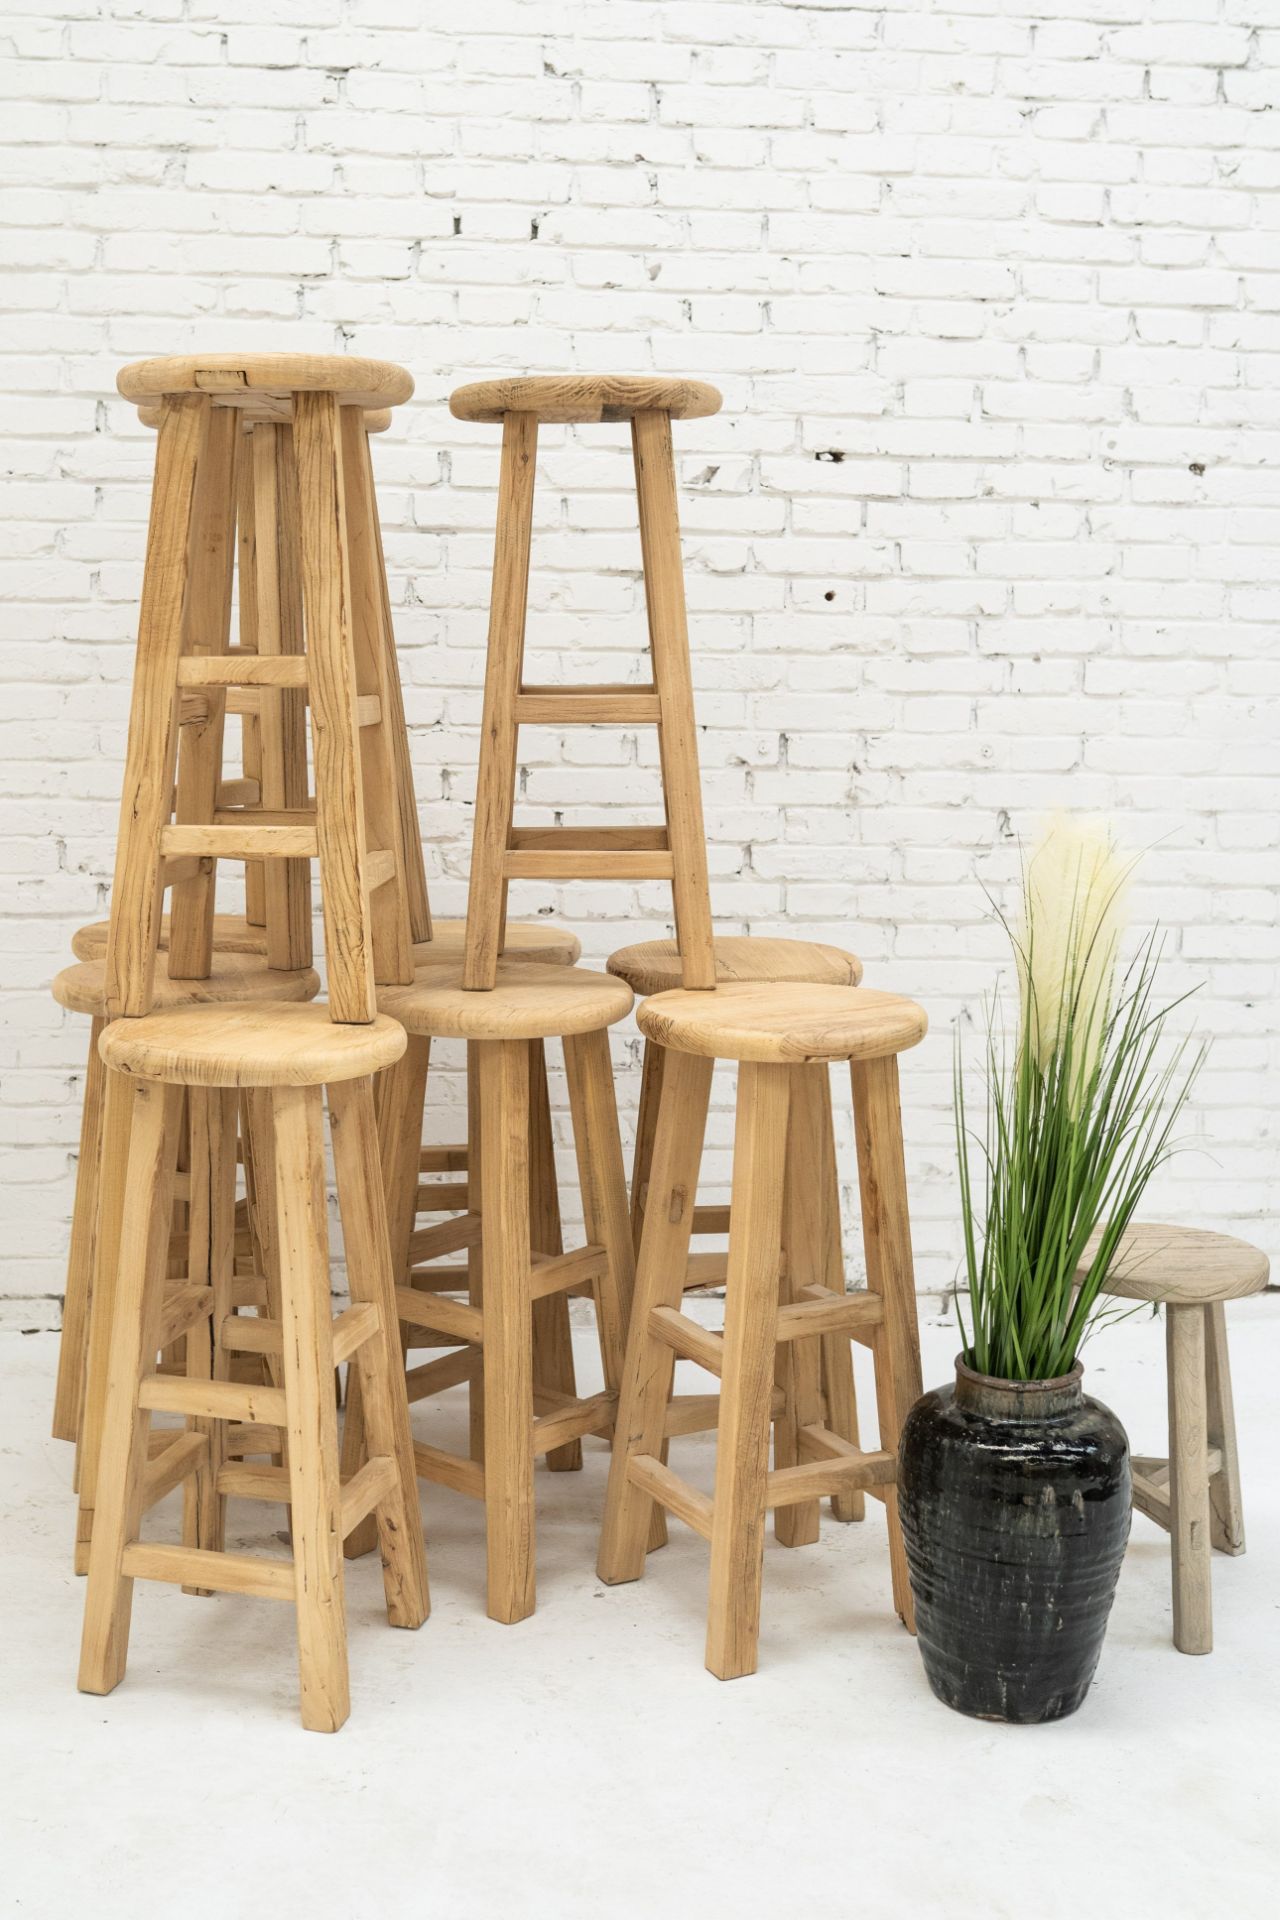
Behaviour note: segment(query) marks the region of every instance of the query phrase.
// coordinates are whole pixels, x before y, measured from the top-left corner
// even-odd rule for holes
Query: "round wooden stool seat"
[[[117,376],[118,392],[135,405],[176,393],[209,394],[215,406],[245,406],[256,412],[261,395],[286,401],[293,392],[330,392],[343,404],[377,410],[409,400],[415,387],[409,372],[392,363],[351,356],[295,354],[213,353],[155,358],[127,365]],[[261,409],[272,417],[288,418],[286,410]]]
[[[660,412],[674,419],[707,417],[720,411],[722,396],[712,385],[695,380],[644,375],[568,375],[506,378],[465,385],[450,394],[450,411],[457,419],[500,423],[507,413],[524,413],[546,423],[591,423],[628,421],[641,412]]]
[[[273,1006],[259,1002],[185,1008],[112,1022],[102,1033],[99,1052],[109,1069],[141,1079],[188,1086],[250,1088],[328,1085],[375,1074],[399,1059],[406,1046],[405,1032],[396,1022],[381,1015],[366,1025],[333,1023],[327,1005]]]
[[[243,916],[215,913],[213,923],[213,947],[215,952],[264,956],[267,948],[266,928],[250,924]],[[78,928],[71,940],[72,953],[80,961],[99,961],[105,959],[109,921],[104,919]],[[161,921],[158,949],[167,952],[170,946],[171,928],[170,916],[166,914]],[[163,977],[163,968],[157,974],[158,983]]]
[[[731,936],[715,938],[713,950],[717,985],[738,982],[783,982],[857,986],[862,976],[862,962],[852,953],[826,944],[771,937]],[[637,995],[646,997],[681,988],[682,962],[676,941],[644,942],[615,951],[605,963],[609,972],[625,980]]]
[[[264,1000],[277,1003],[313,1001],[320,989],[319,977],[314,969],[268,970],[260,954],[216,951],[209,979],[170,980],[165,967],[157,967],[155,978],[156,1009],[162,1011],[250,1000]],[[103,959],[81,961],[59,972],[50,988],[57,1002],[69,1010],[96,1018],[106,1018],[106,973]]]
[[[556,968],[520,959],[499,962],[496,987],[482,993],[461,988],[462,968],[423,971],[412,986],[379,988],[379,1008],[413,1033],[431,1037],[457,1037],[475,1041],[530,1040],[567,1037],[599,1031],[625,1017],[634,1003],[630,988],[609,976],[574,967]]]
[[[575,933],[550,920],[527,923],[508,922],[505,929],[505,942],[502,958],[555,966],[572,967],[581,955],[581,943]],[[416,970],[431,966],[460,967],[464,957],[466,920],[442,920],[432,916],[432,940],[414,944],[413,957]]]
[[[1203,1305],[1242,1298],[1264,1290],[1270,1271],[1267,1254],[1239,1238],[1203,1229],[1152,1223],[1134,1223],[1125,1231],[1102,1291],[1117,1297],[1173,1305]],[[1087,1248],[1081,1274],[1087,1269],[1092,1252]]]
[[[646,1037],[669,1049],[706,1058],[780,1064],[885,1058],[915,1046],[925,1035],[928,1020],[922,1008],[902,996],[864,988],[769,982],[729,983],[708,992],[676,990],[643,1001],[637,1013],[638,1024]]]

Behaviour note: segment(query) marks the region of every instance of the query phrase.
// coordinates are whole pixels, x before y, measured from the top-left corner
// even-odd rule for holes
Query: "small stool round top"
[[[138,405],[168,394],[208,393],[216,404],[254,406],[256,396],[266,394],[284,399],[294,392],[331,391],[342,404],[377,409],[399,404],[410,399],[415,387],[410,373],[393,363],[351,356],[290,353],[212,353],[155,358],[130,364],[117,375],[117,388],[124,398]]]
[[[756,981],[804,983],[856,986],[862,977],[862,962],[852,953],[824,944],[772,937],[733,936],[714,939],[714,964],[717,984]],[[606,962],[609,972],[623,978],[640,997],[658,994],[681,987],[682,965],[677,942],[672,940],[641,943],[615,951]]]
[[[643,1001],[637,1013],[638,1024],[645,1036],[670,1049],[709,1058],[787,1064],[844,1060],[865,1060],[892,1055],[918,1044],[928,1028],[925,1011],[907,998],[876,990],[828,985],[750,982],[725,984],[709,991],[673,990]]]
[[[370,1024],[337,1024],[330,1019],[327,1005],[281,1006],[256,1002],[233,1005],[191,1007],[115,1021],[105,1028],[99,1043],[100,1056],[110,1069],[142,1079],[189,1086],[247,1088],[324,1085],[377,1073],[400,1058],[407,1043],[403,1027],[380,1015]]]
[[[450,412],[458,419],[499,423],[508,412],[529,413],[544,423],[591,423],[628,421],[640,412],[664,412],[674,419],[707,417],[720,411],[722,396],[714,386],[696,380],[645,375],[560,375],[507,378],[473,383],[455,390],[449,397]]]
[[[1236,1237],[1201,1229],[1153,1223],[1133,1223],[1125,1230],[1101,1291],[1120,1298],[1179,1305],[1207,1304],[1245,1297],[1264,1290],[1269,1276],[1269,1259],[1260,1249]],[[1077,1276],[1082,1279],[1087,1271],[1097,1236],[1087,1246]]]
[[[209,979],[171,980],[163,963],[157,964],[154,982],[155,1012],[212,1004],[222,1006],[239,1001],[260,1000],[277,1003],[312,1001],[320,990],[319,975],[311,968],[289,971],[268,969],[260,955],[215,951]],[[89,960],[65,968],[54,979],[51,990],[58,1003],[69,1010],[96,1018],[106,1017],[106,973],[104,960]]]
[[[216,953],[254,954],[260,957],[265,955],[267,948],[266,928],[252,925],[242,916],[215,914],[213,926],[213,947]],[[106,919],[77,928],[71,942],[72,951],[78,960],[91,961],[105,959],[109,925]],[[166,952],[170,945],[171,922],[169,915],[162,917],[158,948]]]
[[[485,992],[461,988],[462,967],[423,969],[413,985],[379,987],[378,1007],[416,1034],[434,1037],[460,1037],[476,1041],[517,1040],[570,1036],[602,1030],[624,1018],[633,1005],[633,994],[625,984],[607,975],[572,967],[557,968],[523,960],[500,960],[495,988]]]
[[[557,966],[572,966],[581,955],[581,941],[568,928],[549,920],[530,923],[508,922],[505,929],[505,943],[501,957]],[[461,965],[464,953],[466,923],[464,919],[443,920],[432,917],[432,940],[414,944],[413,955],[415,969],[439,965],[456,967]]]

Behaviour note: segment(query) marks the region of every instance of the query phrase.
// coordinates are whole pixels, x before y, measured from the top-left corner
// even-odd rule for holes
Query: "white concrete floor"
[[[592,1577],[606,1455],[591,1441],[581,1475],[539,1475],[539,1611],[514,1629],[485,1619],[480,1510],[437,1488],[425,1492],[433,1614],[416,1636],[385,1627],[377,1566],[361,1561],[348,1578],[352,1716],[337,1737],[304,1734],[297,1720],[290,1608],[138,1584],[128,1678],[108,1700],[78,1695],[74,1683],[83,1585],[71,1576],[70,1450],[46,1437],[56,1345],[52,1336],[4,1338],[0,1509],[5,1630],[0,1723],[0,1909],[33,1920],[173,1914],[187,1920],[269,1914],[317,1920],[628,1919],[822,1914],[863,1919],[1088,1920],[1249,1920],[1278,1910],[1280,1495],[1273,1465],[1280,1306],[1266,1298],[1230,1312],[1250,1549],[1244,1558],[1214,1560],[1215,1653],[1188,1659],[1171,1648],[1168,1541],[1138,1517],[1097,1680],[1081,1713],[1059,1725],[1023,1730],[965,1721],[933,1701],[912,1642],[891,1613],[881,1508],[851,1529],[825,1518],[817,1548],[767,1551],[760,1672],[726,1686],[702,1668],[706,1548],[680,1525],[641,1583],[610,1591]],[[1163,1448],[1162,1332],[1144,1317],[1099,1337],[1087,1384],[1121,1414],[1140,1452]],[[925,1380],[945,1380],[957,1340],[944,1321],[924,1325]],[[268,1542],[279,1513],[235,1504],[232,1530],[242,1543]],[[457,1399],[414,1414],[423,1432],[461,1432]],[[677,1442],[685,1469],[709,1485],[710,1441]],[[588,1335],[581,1344],[583,1378],[594,1376]]]

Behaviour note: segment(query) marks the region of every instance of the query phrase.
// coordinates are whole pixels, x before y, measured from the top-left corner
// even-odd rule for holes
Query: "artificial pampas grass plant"
[[[1063,814],[1052,819],[1024,867],[1022,912],[1016,927],[1004,922],[1014,949],[1020,993],[1017,1044],[1011,1053],[997,1029],[995,1007],[988,1004],[986,1043],[987,1115],[984,1135],[969,1128],[959,1043],[955,1069],[955,1113],[964,1225],[969,1320],[956,1290],[966,1363],[984,1374],[1019,1381],[1056,1378],[1072,1370],[1086,1335],[1102,1311],[1100,1291],[1120,1239],[1156,1169],[1170,1154],[1172,1133],[1203,1055],[1185,1042],[1165,1047],[1166,1023],[1178,1001],[1158,1006],[1153,995],[1162,946],[1153,931],[1124,970],[1118,965],[1131,863],[1120,853],[1106,824]]]

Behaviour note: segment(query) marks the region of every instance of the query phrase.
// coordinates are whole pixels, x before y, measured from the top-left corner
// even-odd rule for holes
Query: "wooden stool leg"
[[[78,1438],[82,1416],[92,1282],[92,1268],[101,1154],[105,1069],[97,1047],[104,1023],[96,1018],[92,1021],[85,1075],[77,1169],[52,1425],[52,1437],[74,1442]]]
[[[514,805],[517,743],[516,703],[522,674],[538,426],[534,415],[507,412],[504,418],[478,778],[467,918],[463,987],[484,991],[494,986],[503,937],[506,892],[505,865]]]
[[[896,1058],[892,1057],[850,1065],[868,1288],[883,1298],[884,1321],[875,1333],[874,1354],[878,1422],[882,1449],[896,1455],[902,1422],[922,1390],[917,1316]],[[914,1614],[895,1488],[884,1488],[894,1604],[908,1630],[914,1632]]]
[[[593,1283],[599,1344],[606,1388],[616,1394],[621,1387],[627,1329],[632,1315],[635,1275],[625,1179],[608,1033],[603,1030],[567,1038],[563,1042],[587,1243],[604,1244],[609,1254],[608,1277]]]
[[[483,1197],[483,1143],[481,1121],[481,1045],[468,1041],[466,1052],[467,1064],[468,1135],[467,1158],[468,1204],[469,1212],[481,1216],[481,1232],[469,1248],[467,1258],[469,1304],[482,1311],[484,1294]],[[468,1393],[470,1458],[480,1466],[484,1460],[485,1376],[482,1354],[474,1354],[470,1373]]]
[[[765,1524],[770,1418],[776,1338],[790,1068],[744,1062],[739,1067],[721,1393],[712,1530],[706,1665],[720,1679],[739,1677],[756,1669]]]
[[[846,1281],[841,1234],[839,1175],[835,1149],[830,1075],[824,1067],[820,1087],[821,1099],[814,1099],[820,1138],[820,1173],[816,1199],[819,1210],[822,1283],[839,1294],[845,1291]],[[821,1343],[821,1373],[829,1430],[856,1447],[860,1445],[852,1344],[845,1333],[825,1336]],[[846,1523],[861,1521],[865,1515],[865,1495],[861,1488],[832,1495],[831,1510],[836,1519]]]
[[[239,436],[236,455],[237,515],[238,633],[240,649],[248,654],[258,652],[258,634],[256,581],[256,543],[254,497],[254,433]],[[265,860],[250,860],[244,865],[246,921],[252,926],[265,927]],[[244,776],[256,782],[261,795],[262,769],[260,721],[254,714],[242,717],[242,761]]]
[[[484,1268],[483,1365],[485,1388],[484,1455],[489,1617],[510,1624],[531,1614],[535,1604],[532,1336],[528,1179],[528,1051],[524,1041],[495,1041],[480,1045],[480,1118],[483,1163],[488,1170],[502,1169],[499,1177],[487,1180],[483,1217]]]
[[[1193,1655],[1212,1651],[1211,1581],[1204,1308],[1166,1305],[1170,1472],[1170,1523],[1173,1570],[1173,1640],[1179,1651]]]
[[[650,1315],[656,1307],[681,1308],[714,1062],[674,1052],[664,1064],[663,1097],[656,1129],[648,1205],[637,1273],[597,1566],[598,1577],[608,1585],[638,1579],[643,1573],[653,1498],[630,1480],[629,1461],[636,1454],[658,1457],[662,1448],[675,1359],[672,1349],[650,1335]]]
[[[634,415],[632,434],[648,624],[655,686],[661,714],[659,740],[663,787],[673,871],[674,915],[686,989],[710,989],[716,984],[705,837],[701,795],[670,418],[666,413],[647,412]]]
[[[381,1552],[388,1616],[393,1627],[420,1627],[429,1610],[426,1564],[396,1311],[395,1291],[371,1080],[363,1078],[330,1086],[329,1100],[337,1189],[346,1251],[349,1289],[353,1304],[367,1302],[375,1308],[379,1322],[378,1334],[359,1348],[354,1357],[370,1457],[393,1460],[396,1480],[373,1510]],[[415,1192],[420,1126],[408,1136],[413,1144]]]
[[[234,1249],[236,1093],[188,1089],[190,1191],[187,1284],[208,1287],[212,1296],[211,1314],[186,1334],[186,1377],[208,1381],[230,1379],[230,1356],[221,1342],[222,1323],[231,1315]],[[217,1476],[223,1457],[224,1422],[192,1415],[187,1426],[205,1436],[201,1466],[183,1481],[184,1543],[220,1552],[225,1547],[225,1498],[217,1491]],[[184,1591],[206,1595],[213,1590],[187,1586]]]
[[[822,1237],[824,1203],[821,1119],[827,1067],[814,1065],[790,1068],[790,1094],[785,1153],[786,1165],[782,1225],[783,1270],[778,1292],[780,1305],[801,1299],[804,1287],[827,1282]],[[775,1466],[783,1468],[801,1464],[798,1437],[801,1427],[822,1424],[821,1389],[822,1342],[816,1338],[776,1343],[775,1378],[784,1395],[783,1411],[774,1424]],[[820,1502],[816,1499],[777,1508],[774,1515],[775,1538],[786,1547],[816,1543],[820,1529]]]
[[[102,1147],[98,1186],[98,1215],[94,1249],[94,1273],[89,1324],[83,1413],[79,1438],[78,1471],[79,1492],[74,1571],[87,1574],[94,1519],[99,1458],[107,1392],[111,1335],[116,1313],[115,1303],[130,1149],[134,1084],[128,1077],[105,1073]],[[174,1153],[177,1149],[179,1100],[174,1109]]]
[[[532,1247],[538,1252],[557,1255],[563,1252],[558,1190],[544,1043],[537,1039],[529,1043],[530,1109],[530,1226]],[[577,1395],[568,1296],[558,1292],[533,1302],[533,1363],[535,1387],[546,1387],[571,1396]],[[551,1471],[579,1471],[582,1464],[582,1441],[576,1439],[546,1453],[546,1462]]]
[[[125,1547],[139,1536],[150,1419],[138,1406],[142,1374],[153,1366],[159,1342],[167,1264],[181,1089],[143,1082],[129,1086],[132,1119],[126,1176],[121,1185],[119,1252],[113,1289],[105,1404],[100,1443],[93,1461],[97,1486],[78,1683],[81,1692],[108,1694],[123,1677],[126,1665],[133,1582],[123,1571]]]
[[[1220,1301],[1205,1307],[1208,1444],[1219,1451],[1221,1465],[1210,1481],[1210,1517],[1212,1546],[1219,1551],[1237,1556],[1245,1551],[1245,1533],[1224,1305]]]
[[[349,1698],[341,1543],[341,1493],[339,1479],[321,1097],[318,1087],[275,1089],[270,1096],[274,1127],[274,1187],[280,1244],[283,1344],[302,1721],[309,1730],[334,1731],[348,1718]]]
[[[641,1086],[637,1116],[630,1199],[633,1246],[638,1255],[641,1240],[657,1122],[662,1090],[665,1050],[646,1038],[644,1045]]]

